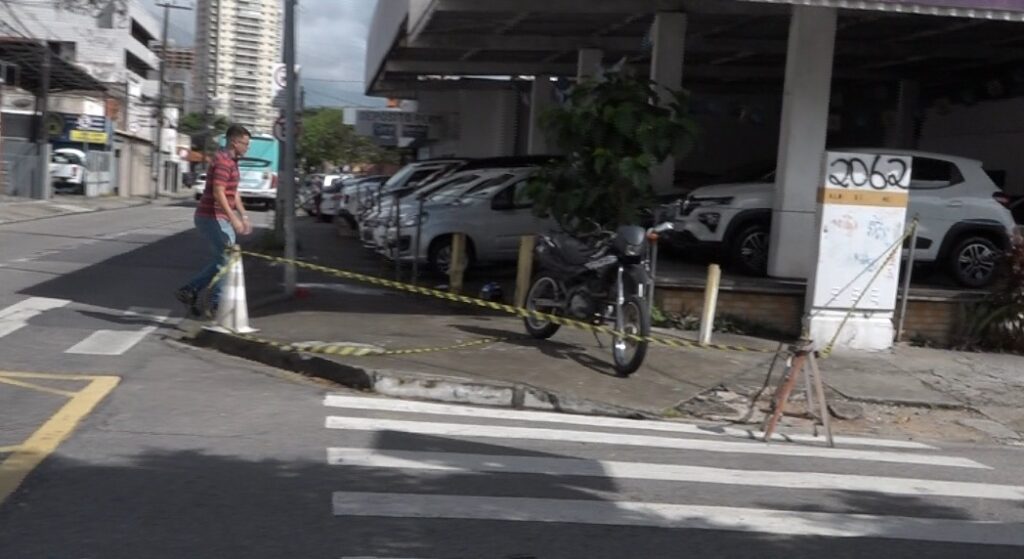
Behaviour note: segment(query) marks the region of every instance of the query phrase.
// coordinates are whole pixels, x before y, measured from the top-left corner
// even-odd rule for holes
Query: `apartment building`
[[[254,132],[271,132],[277,112],[270,103],[274,65],[281,59],[282,35],[282,16],[280,0],[198,0],[196,4],[196,37],[195,41],[196,85],[195,92],[210,109],[248,127]]]

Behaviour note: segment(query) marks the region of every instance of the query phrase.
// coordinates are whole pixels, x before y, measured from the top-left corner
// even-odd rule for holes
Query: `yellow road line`
[[[41,379],[64,380],[90,381],[100,378],[109,378],[104,376],[74,374],[40,373],[0,371],[0,377],[7,378],[24,378]]]
[[[49,376],[35,373],[33,378],[60,378],[64,376],[70,379],[90,380],[90,384],[73,395],[69,401],[6,459],[0,465],[0,503],[4,502],[20,485],[32,470],[51,454],[74,430],[84,417],[88,415],[104,397],[112,391],[120,381],[120,377],[110,376],[101,376],[85,377],[66,375]],[[11,373],[2,373],[9,377]]]
[[[6,384],[20,387],[36,391],[57,395],[67,397],[72,397],[77,393],[75,392],[57,389],[39,385],[10,378],[5,378],[0,374],[0,384]]]
[[[7,453],[14,452],[20,449],[22,447],[19,445],[16,445],[12,446],[0,446],[0,453]]]

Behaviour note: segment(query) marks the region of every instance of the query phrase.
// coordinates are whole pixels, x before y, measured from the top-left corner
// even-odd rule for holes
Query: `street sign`
[[[272,106],[280,110],[284,110],[285,100],[285,91],[287,84],[287,66],[282,63],[274,64],[272,75],[271,94]],[[297,81],[300,74],[301,65],[295,65],[295,76]]]

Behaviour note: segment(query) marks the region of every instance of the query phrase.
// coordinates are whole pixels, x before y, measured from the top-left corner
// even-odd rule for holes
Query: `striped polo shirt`
[[[226,148],[217,151],[207,171],[207,179],[206,186],[196,211],[196,216],[207,217],[215,217],[221,219],[229,219],[228,214],[216,202],[214,198],[214,185],[220,184],[225,186],[225,192],[230,208],[235,209],[235,198],[239,183],[240,176],[237,161]]]

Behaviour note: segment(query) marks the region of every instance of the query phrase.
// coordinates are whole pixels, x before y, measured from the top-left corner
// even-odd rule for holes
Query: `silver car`
[[[447,204],[433,205],[417,216],[415,212],[402,219],[400,231],[394,228],[389,229],[386,236],[390,256],[406,261],[427,262],[435,273],[447,274],[452,258],[452,238],[455,233],[466,234],[469,265],[516,261],[521,236],[548,232],[558,228],[553,219],[537,217],[533,211],[533,203],[528,194],[527,186],[537,170],[530,168],[508,169],[496,176],[481,182]]]

